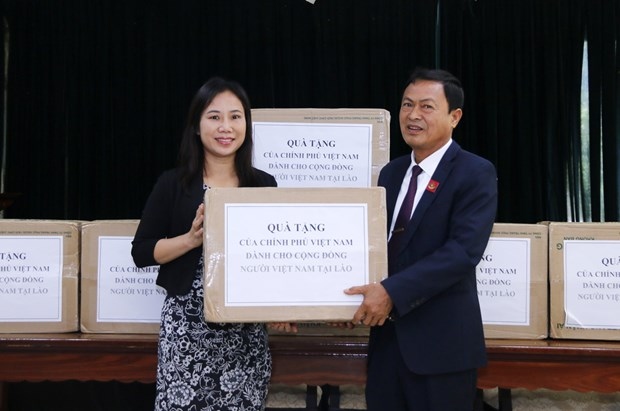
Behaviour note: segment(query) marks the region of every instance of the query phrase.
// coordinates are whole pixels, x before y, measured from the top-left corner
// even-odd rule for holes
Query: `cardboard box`
[[[549,249],[550,267],[550,301],[551,305],[550,324],[550,337],[561,339],[620,340],[620,223],[557,223],[552,222],[549,227],[550,233]]]
[[[139,222],[138,220],[100,220],[84,223],[82,228],[81,313],[80,329],[85,333],[131,333],[146,334],[159,332],[161,309],[166,292],[154,283],[160,266],[137,268],[131,256],[131,244]]]
[[[22,220],[0,219],[0,333],[41,333],[74,332],[79,329],[78,310],[78,284],[80,233],[79,222],[52,220]]]
[[[485,338],[540,339],[548,337],[548,227],[543,224],[519,224],[495,223],[492,234],[483,257],[476,270],[478,292],[484,327]]]
[[[254,166],[276,176],[279,187],[353,187],[362,188],[376,186],[380,169],[389,161],[390,149],[390,112],[384,109],[328,109],[305,108],[301,109],[252,109],[254,148]]]
[[[386,217],[385,192],[382,187],[368,188],[212,188],[205,192],[204,254],[205,262],[205,315],[208,321],[225,322],[312,321],[350,321],[362,300],[362,296],[346,296],[343,291],[347,288],[382,280],[387,273],[387,249],[385,237]]]

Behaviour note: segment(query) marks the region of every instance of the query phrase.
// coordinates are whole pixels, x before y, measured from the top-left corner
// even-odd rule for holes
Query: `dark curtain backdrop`
[[[316,107],[387,108],[391,113],[391,157],[407,153],[398,128],[398,107],[403,86],[409,72],[417,65],[446,68],[462,79],[466,93],[465,114],[454,138],[465,148],[490,159],[497,167],[499,179],[498,221],[520,223],[575,220],[618,221],[620,189],[620,113],[619,0],[316,0],[316,5],[297,0],[0,0],[0,11],[9,32],[2,30],[2,70],[8,68],[7,104],[0,98],[0,115],[8,136],[5,192],[22,193],[15,203],[3,213],[6,218],[78,219],[82,220],[139,218],[144,203],[159,173],[175,164],[179,138],[190,99],[199,86],[211,76],[220,75],[240,81],[248,91],[254,107]],[[9,406],[12,410],[59,409],[152,410],[154,385],[71,383],[10,384]],[[590,87],[588,162],[583,159],[579,117],[583,40],[588,39]]]
[[[592,167],[605,173],[591,172],[593,192],[592,209],[605,209],[605,220],[618,220],[618,122],[618,0],[389,0],[319,0],[313,5],[303,0],[129,0],[125,1],[41,0],[3,0],[2,11],[10,30],[8,73],[6,191],[23,193],[5,213],[7,218],[98,219],[137,218],[158,174],[175,164],[179,138],[190,99],[199,86],[213,74],[240,80],[247,90],[255,107],[380,107],[391,111],[391,157],[407,153],[398,128],[398,107],[403,86],[409,72],[417,65],[446,68],[462,79],[466,92],[465,115],[454,137],[465,148],[490,159],[498,169],[500,195],[498,221],[524,223],[546,220],[566,221],[575,217],[567,213],[567,202],[579,203],[579,184],[583,183],[579,130],[581,66],[584,40],[587,36],[596,101],[590,108],[602,124],[591,124],[591,134],[601,129],[591,143]],[[604,179],[604,195],[598,188]]]
[[[590,88],[590,103],[589,107],[590,125],[589,129],[590,139],[589,151],[590,163],[590,180],[585,180],[586,176],[580,175],[586,185],[592,185],[592,213],[594,221],[618,221],[620,217],[619,203],[620,197],[620,168],[618,164],[620,156],[620,2],[600,0],[588,4],[586,37],[588,42]]]
[[[580,86],[584,32],[584,12],[588,3],[580,0],[503,0],[499,1],[465,1],[460,9],[447,2],[443,3],[441,63],[460,75],[466,90],[466,106],[461,139],[469,143],[469,148],[492,160],[498,169],[499,199],[498,221],[523,223],[547,220],[564,221],[568,220],[566,202],[567,187],[566,169],[571,160],[570,153],[579,149]]]

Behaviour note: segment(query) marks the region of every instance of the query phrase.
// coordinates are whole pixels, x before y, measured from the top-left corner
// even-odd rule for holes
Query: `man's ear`
[[[459,109],[455,109],[450,112],[451,122],[452,128],[456,128],[463,114],[462,109],[458,108]]]

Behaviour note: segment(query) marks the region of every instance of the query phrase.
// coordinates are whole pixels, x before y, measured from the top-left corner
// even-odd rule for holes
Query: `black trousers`
[[[390,323],[383,327],[382,334],[373,346],[369,359],[366,392],[367,411],[473,411],[476,393],[477,373],[476,369],[444,374],[428,375],[415,374],[408,369],[403,358],[396,338],[394,326]]]

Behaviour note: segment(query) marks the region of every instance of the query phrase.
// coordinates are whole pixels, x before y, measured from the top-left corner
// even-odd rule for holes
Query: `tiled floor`
[[[530,391],[516,388],[512,393],[512,411],[620,411],[620,393],[583,393],[572,391],[560,391],[542,390]],[[272,385],[268,399],[267,406],[272,410],[302,409],[306,408],[306,386],[292,386]],[[340,410],[365,410],[365,404],[362,387],[344,386],[341,389]],[[492,407],[498,408],[498,390],[484,390],[484,401]]]
[[[267,406],[269,410],[288,410],[303,409],[306,407],[307,393],[307,389],[305,385],[294,386],[278,385],[272,385],[268,397]],[[365,410],[365,402],[364,398],[363,387],[355,386],[339,386],[340,397],[339,410]],[[313,405],[318,405],[322,394],[321,387],[316,387],[317,393],[317,398]]]
[[[15,383],[7,384],[2,389],[8,389],[8,407],[4,404],[9,411],[82,411],[86,410],[143,411],[152,411],[154,392],[154,384],[143,384],[135,383],[129,384],[88,382],[82,383],[70,381],[62,383]],[[581,393],[573,391],[558,391],[542,390],[530,391],[517,389],[512,391],[512,411],[620,411],[620,392],[607,394],[599,393]],[[306,385],[296,386],[272,385],[269,395],[267,405],[271,411],[302,410],[306,408]],[[365,404],[362,386],[340,386],[340,410],[365,410]],[[493,407],[498,408],[498,390],[484,390],[484,401]],[[320,398],[320,388],[316,400]]]

